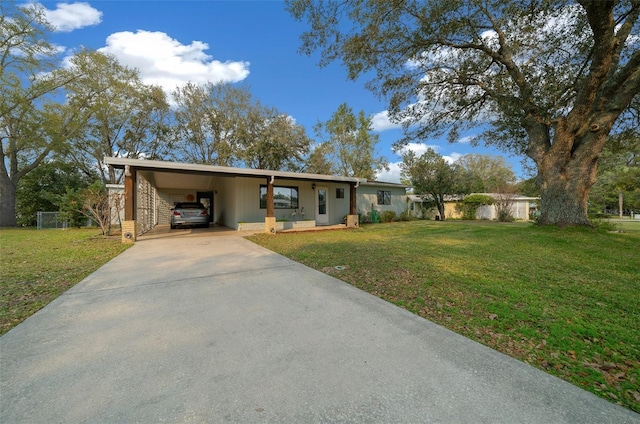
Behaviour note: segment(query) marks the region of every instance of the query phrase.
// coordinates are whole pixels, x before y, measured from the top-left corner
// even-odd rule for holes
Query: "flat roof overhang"
[[[123,169],[127,166],[134,168],[139,172],[157,188],[177,189],[181,188],[188,189],[196,189],[210,187],[210,179],[216,176],[227,177],[274,178],[287,180],[310,181],[319,181],[353,183],[359,184],[368,182],[363,178],[336,176],[257,169],[229,167],[150,160],[104,157],[104,163],[118,169]]]

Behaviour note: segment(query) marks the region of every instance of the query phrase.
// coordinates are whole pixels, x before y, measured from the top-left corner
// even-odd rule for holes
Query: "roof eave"
[[[362,178],[291,172],[259,169],[242,168],[173,162],[149,160],[109,157],[104,157],[104,163],[118,169],[124,169],[127,165],[139,169],[162,171],[175,171],[211,173],[250,177],[270,177],[288,179],[345,182],[364,183],[368,180]]]

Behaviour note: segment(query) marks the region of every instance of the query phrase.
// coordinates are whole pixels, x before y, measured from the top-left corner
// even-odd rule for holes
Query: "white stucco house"
[[[273,232],[288,228],[344,224],[350,227],[358,225],[358,214],[365,214],[374,208],[379,212],[392,209],[398,215],[406,209],[406,186],[399,184],[372,182],[362,178],[216,166],[147,160],[105,157],[104,163],[124,171],[125,177],[124,185],[120,187],[110,187],[112,191],[120,190],[124,193],[123,240],[135,241],[136,236],[148,231],[156,225],[170,223],[171,210],[176,203],[186,201],[200,201],[209,209],[210,223],[240,230],[263,230]]]

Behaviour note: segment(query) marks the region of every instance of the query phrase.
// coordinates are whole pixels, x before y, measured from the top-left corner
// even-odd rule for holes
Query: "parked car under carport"
[[[202,203],[196,202],[183,202],[178,204],[172,209],[171,220],[171,229],[175,229],[181,226],[190,226],[203,227],[205,228],[209,226],[209,216],[208,211]]]

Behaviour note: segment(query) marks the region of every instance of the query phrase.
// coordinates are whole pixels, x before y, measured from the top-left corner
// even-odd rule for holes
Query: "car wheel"
[[[177,228],[176,227],[174,224],[173,224],[171,224],[170,227],[172,230]]]

